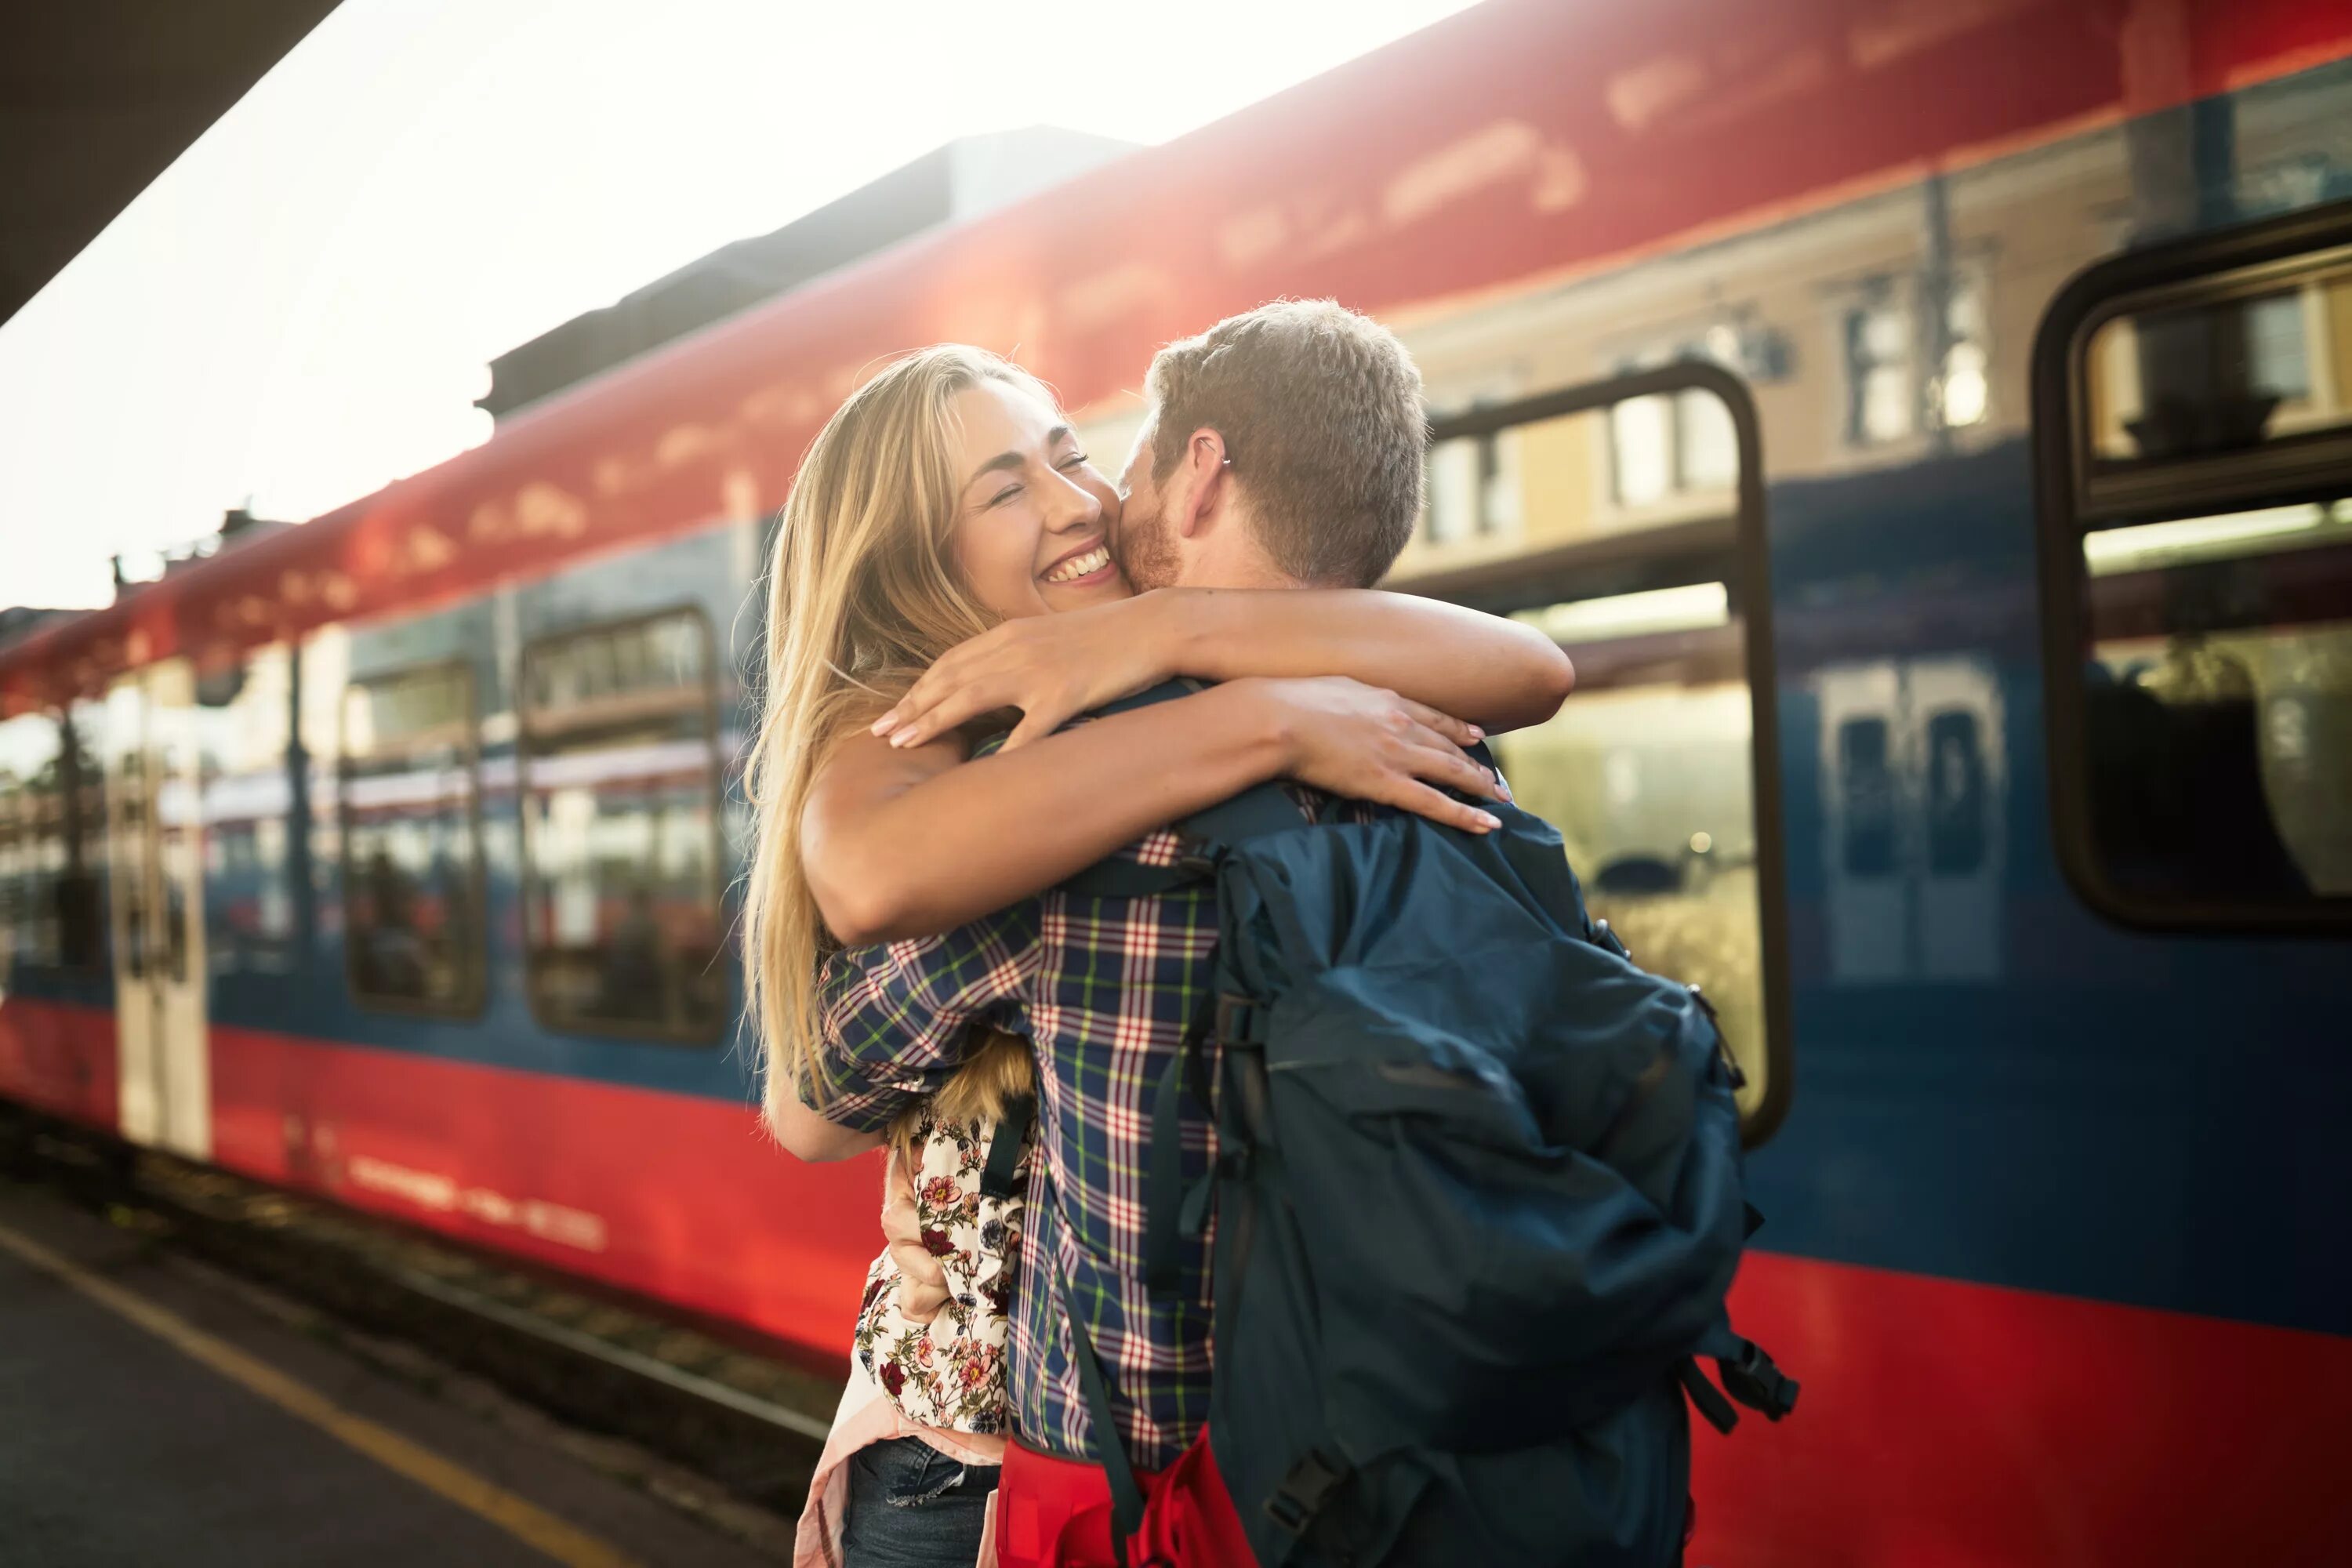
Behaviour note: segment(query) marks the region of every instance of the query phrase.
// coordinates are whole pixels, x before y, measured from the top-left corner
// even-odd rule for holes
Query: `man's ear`
[[[1202,426],[1188,437],[1177,473],[1171,477],[1173,489],[1167,515],[1170,526],[1178,535],[1191,540],[1206,531],[1221,514],[1231,495],[1231,474],[1223,437],[1215,428]]]

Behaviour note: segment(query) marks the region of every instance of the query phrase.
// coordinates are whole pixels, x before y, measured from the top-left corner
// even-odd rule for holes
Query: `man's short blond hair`
[[[1226,319],[1198,336],[1170,344],[1155,358],[1148,375],[1154,479],[1164,481],[1181,458],[1192,431],[1213,427],[1223,439],[1233,476],[1246,493],[1258,541],[1277,568],[1297,582],[1317,585],[1369,586],[1381,578],[1411,538],[1422,512],[1428,432],[1420,374],[1402,342],[1378,322],[1329,300],[1278,300]]]

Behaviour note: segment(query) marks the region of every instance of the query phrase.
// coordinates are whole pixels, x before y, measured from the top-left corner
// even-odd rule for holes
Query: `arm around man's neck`
[[[861,731],[840,741],[818,776],[802,819],[803,868],[828,928],[844,944],[856,945],[940,933],[1051,888],[1156,828],[1283,773],[1292,760],[1290,732],[1260,683],[1240,679],[1168,703],[1075,726],[1013,752],[963,762],[961,743],[945,740],[903,750]]]

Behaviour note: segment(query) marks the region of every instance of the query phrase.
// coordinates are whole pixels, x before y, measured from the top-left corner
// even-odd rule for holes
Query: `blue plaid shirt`
[[[1066,1456],[1090,1457],[1088,1418],[1054,1267],[1056,1257],[1105,1370],[1110,1405],[1133,1460],[1149,1470],[1172,1462],[1205,1422],[1211,1367],[1207,1238],[1187,1244],[1181,1290],[1157,1297],[1143,1285],[1144,1182],[1155,1086],[1213,981],[1218,910],[1208,885],[1149,898],[1096,898],[1051,891],[940,937],[848,950],[828,961],[822,984],[827,1117],[847,1126],[874,1131],[953,1074],[976,1026],[990,1026],[1031,1038],[1038,1059],[1040,1160],[1033,1167],[1010,1349],[1014,1424],[1025,1442]],[[1213,1155],[1213,1128],[1191,1116],[1182,1124],[1187,1180],[1204,1173]],[[1162,829],[1116,857],[1164,867],[1181,853],[1179,836]]]

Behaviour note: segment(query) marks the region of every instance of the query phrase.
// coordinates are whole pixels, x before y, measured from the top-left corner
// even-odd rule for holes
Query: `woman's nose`
[[[1071,531],[1095,526],[1101,521],[1103,509],[1099,499],[1086,488],[1057,473],[1048,496],[1047,526],[1055,532]]]

